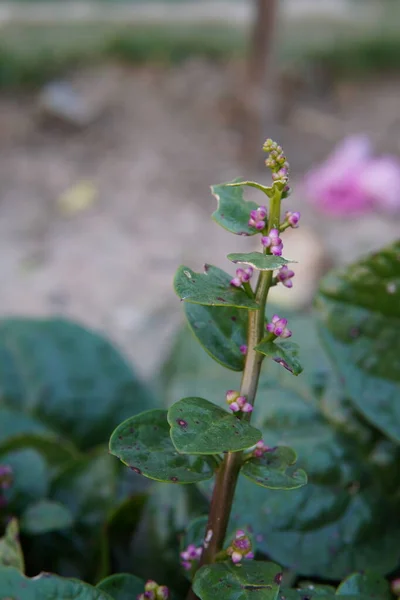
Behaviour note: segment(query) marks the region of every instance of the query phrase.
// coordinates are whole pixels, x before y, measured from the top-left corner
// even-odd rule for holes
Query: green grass
[[[213,26],[209,27],[195,26],[180,28],[169,26],[116,26],[100,24],[51,26],[9,26],[2,34],[0,42],[0,88],[39,86],[51,78],[63,76],[69,69],[82,65],[112,58],[138,64],[150,62],[168,65],[180,62],[191,56],[199,56],[212,60],[223,60],[243,54],[245,43],[244,32],[229,27]]]
[[[195,55],[216,61],[243,56],[246,45],[246,30],[224,26],[194,26],[148,25],[135,26],[102,24],[70,24],[53,26],[39,25],[11,25],[3,29],[0,41],[0,88],[36,87],[53,78],[62,77],[69,69],[111,58],[137,64],[149,62],[167,65],[178,63]],[[399,20],[394,15],[386,23],[374,23],[368,27],[355,25],[344,26],[340,23],[297,22],[285,26],[279,35],[278,58],[282,63],[302,66],[306,62],[316,62],[338,77],[362,77],[376,73],[395,72],[400,69],[400,35]]]

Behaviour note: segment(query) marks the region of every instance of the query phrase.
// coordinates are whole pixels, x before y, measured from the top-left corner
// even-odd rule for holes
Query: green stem
[[[205,538],[205,544],[200,566],[215,562],[217,556],[222,550],[226,534],[239,473],[243,461],[242,452],[228,452],[225,457],[217,473],[211,503]],[[262,363],[264,356],[254,350],[265,335],[265,309],[269,290],[273,282],[273,271],[265,271],[260,273],[255,294],[256,300],[260,308],[249,312],[248,337],[247,342],[248,348],[240,390],[240,394],[246,397],[248,402],[254,405]],[[269,230],[275,227],[279,227],[281,194],[277,193],[270,201]],[[190,591],[189,598],[195,598],[194,594]],[[250,419],[251,413],[245,416]]]

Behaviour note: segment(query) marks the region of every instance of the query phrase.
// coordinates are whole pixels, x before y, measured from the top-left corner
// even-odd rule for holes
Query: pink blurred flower
[[[374,157],[372,145],[369,139],[365,135],[347,137],[333,152],[323,164],[314,168],[306,175],[304,183],[306,195],[311,202],[323,212],[337,216],[363,214],[375,209],[393,213],[400,210],[400,160],[393,156]]]

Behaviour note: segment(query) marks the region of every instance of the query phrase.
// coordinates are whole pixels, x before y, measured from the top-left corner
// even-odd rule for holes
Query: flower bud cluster
[[[272,170],[272,176],[274,181],[283,181],[284,183],[288,183],[289,171],[289,164],[281,146],[279,145],[271,139],[267,139],[263,146],[263,150],[269,154],[269,155],[265,162],[266,166]]]
[[[241,530],[236,531],[235,538],[230,545],[226,551],[228,555],[231,559],[234,564],[240,563],[244,559],[254,559],[254,554],[252,551],[252,545],[250,540],[245,531]]]
[[[266,330],[276,336],[276,337],[287,338],[291,337],[292,333],[286,326],[288,322],[287,319],[281,318],[277,315],[273,315],[271,322],[266,325]]]
[[[236,275],[230,282],[230,284],[236,287],[241,287],[244,283],[248,283],[250,280],[253,274],[253,267],[249,267],[245,269],[239,268],[236,271]]]
[[[293,212],[288,210],[285,214],[285,220],[288,224],[291,228],[296,228],[300,225],[298,225],[300,218],[301,214],[297,211]]]
[[[256,444],[256,448],[252,451],[252,456],[256,458],[260,458],[262,456],[267,452],[271,451],[273,449],[272,448],[264,444],[263,440],[261,440]]]
[[[169,590],[167,586],[163,585],[159,586],[156,582],[152,580],[148,580],[145,585],[144,592],[137,596],[137,600],[168,600],[169,596]]]
[[[261,238],[262,245],[270,249],[271,253],[276,256],[281,256],[283,248],[283,243],[279,235],[279,230],[275,228],[270,230],[268,235]]]
[[[255,228],[260,231],[265,229],[266,225],[267,209],[265,206],[261,206],[254,210],[250,211],[250,218],[248,222],[248,225]]]
[[[197,547],[193,544],[190,544],[185,550],[180,553],[182,567],[186,570],[190,570],[195,562],[199,560],[202,554],[203,550],[202,546]]]
[[[226,394],[226,400],[232,412],[238,412],[249,413],[253,411],[253,406],[248,402],[246,397],[240,395],[240,392],[233,390],[229,390]]]
[[[282,283],[285,287],[290,288],[293,286],[293,282],[291,280],[294,276],[295,275],[294,271],[291,270],[285,265],[280,268],[276,277],[277,281]]]

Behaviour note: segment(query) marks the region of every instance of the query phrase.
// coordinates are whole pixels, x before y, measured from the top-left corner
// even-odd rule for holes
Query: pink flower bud
[[[242,282],[237,276],[230,281],[230,285],[237,287],[241,287],[242,283]]]
[[[226,400],[229,404],[232,402],[236,401],[240,396],[240,392],[233,390],[228,390],[226,394]]]
[[[282,283],[285,287],[291,288],[293,286],[293,282],[291,280],[294,276],[296,274],[285,265],[280,268],[280,269],[277,275],[277,281]]]
[[[286,327],[287,323],[287,319],[282,319],[277,315],[273,315],[271,322],[266,325],[266,330],[271,333],[278,337],[287,338],[291,336],[292,332]]]
[[[231,556],[232,562],[235,564],[239,563],[242,559],[242,555],[238,552],[233,552]]]
[[[286,219],[289,224],[292,228],[297,228],[300,220],[300,216],[301,216],[300,212],[295,212],[287,211],[285,217]]]
[[[247,345],[241,345],[239,349],[241,353],[241,354],[246,355],[247,353],[248,348]]]
[[[167,586],[163,585],[161,586],[159,586],[157,591],[156,594],[157,600],[168,600],[169,596],[169,590]]]

